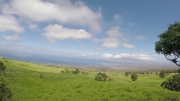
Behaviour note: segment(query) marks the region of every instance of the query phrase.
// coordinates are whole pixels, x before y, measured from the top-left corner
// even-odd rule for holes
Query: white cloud
[[[82,49],[86,48],[86,46],[82,45],[78,46]]]
[[[12,35],[14,36],[3,36],[3,40],[4,39],[8,41],[20,41],[21,40],[19,36],[16,34]]]
[[[61,25],[55,24],[54,25],[50,25],[45,28],[44,29],[45,33],[41,34],[47,39],[48,39],[49,42],[54,43],[57,41],[55,40],[73,39],[89,39],[93,36],[84,30],[82,29],[76,30],[78,29],[71,29],[65,28]]]
[[[94,50],[98,51],[101,50],[97,47],[93,47]]]
[[[134,38],[137,40],[144,40],[145,38],[141,35]]]
[[[108,53],[103,54],[103,57],[107,57],[108,58],[113,57],[113,55]]]
[[[39,30],[38,27],[38,25],[33,23],[29,23],[28,26],[29,24],[29,29],[35,30],[35,31]]]
[[[106,38],[105,37],[104,42],[102,46],[106,47],[107,48],[117,48],[119,45],[119,40],[116,38],[115,38],[109,37],[111,38]]]
[[[122,22],[122,19],[120,15],[119,14],[115,14],[113,18],[114,20],[118,22]]]
[[[123,47],[130,48],[134,48],[135,46],[131,44],[125,43],[121,44]]]
[[[132,54],[126,53],[122,53],[124,54],[115,55],[114,59],[115,58],[128,58],[133,59],[146,60],[151,60],[153,59],[149,56],[151,55],[145,54],[140,54],[136,53]]]
[[[98,56],[98,54],[96,53],[83,53],[78,55],[85,57],[89,57]]]
[[[13,32],[19,33],[23,32],[24,28],[23,30],[23,27],[20,26],[16,20],[16,18],[12,16],[10,16],[0,15],[0,32],[11,30],[9,31],[15,31]]]
[[[108,31],[107,32],[108,37],[104,39],[104,42],[102,46],[106,47],[107,48],[117,48],[119,45],[119,38],[121,35],[120,31],[118,30],[121,29],[117,26],[112,28]]]
[[[125,36],[125,34],[121,31],[122,29],[118,26],[114,27],[113,27],[109,30],[107,32],[108,37],[103,39],[102,41],[103,41],[102,47],[103,46],[107,48],[117,48],[118,46],[122,46],[126,48],[134,48],[135,46],[131,44],[126,43],[128,38],[129,37]],[[94,40],[96,39],[92,40],[92,41],[97,42],[101,42],[101,40],[99,39]]]
[[[91,30],[96,31],[100,31],[100,21],[102,17],[101,16],[101,10],[93,11],[81,1],[76,1],[74,4],[72,3],[68,0],[57,0],[59,1],[51,0],[46,1],[44,0],[11,0],[9,4],[4,4],[2,8],[3,15],[4,14],[12,14],[17,15],[23,18],[31,20],[37,22],[56,21],[62,24],[80,25],[83,26],[89,27]]]

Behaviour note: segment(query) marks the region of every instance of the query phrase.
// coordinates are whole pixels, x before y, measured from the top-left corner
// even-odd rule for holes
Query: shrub
[[[159,72],[159,77],[164,78],[166,75],[165,70],[161,70],[160,74]]]
[[[80,70],[79,69],[75,69],[77,70],[71,72],[74,74],[79,74],[80,72]]]
[[[43,78],[43,74],[40,74],[40,78]]]
[[[137,74],[138,73],[133,73],[131,76],[132,81],[136,81],[138,77]]]
[[[177,72],[178,73],[180,74],[180,69],[178,69]]]
[[[180,91],[180,74],[175,74],[177,75],[172,76],[172,78],[170,78],[166,81],[165,81],[160,85],[164,88],[166,88],[173,91]]]
[[[6,101],[6,100],[11,98],[12,96],[12,94],[10,90],[7,86],[5,75],[5,71],[6,67],[0,62],[0,101]]]
[[[61,71],[61,73],[64,73],[64,71]]]
[[[125,72],[125,76],[130,76],[128,75],[133,73],[129,72]]]
[[[66,73],[69,73],[70,72],[67,67],[65,70]]]
[[[107,81],[105,80],[109,77],[105,74],[107,73],[102,73],[101,72],[97,73],[97,75],[95,76],[95,80],[100,81]]]

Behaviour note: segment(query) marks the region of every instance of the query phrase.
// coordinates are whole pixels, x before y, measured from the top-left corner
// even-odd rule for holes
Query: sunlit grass
[[[89,74],[84,74],[60,73],[66,69],[64,68],[59,68],[49,67],[28,62],[24,62],[12,60],[5,61],[5,59],[0,59],[7,68],[6,70],[7,74],[7,78],[9,79],[9,86],[12,91],[13,95],[12,101],[162,101],[179,97],[180,93],[175,92],[164,89],[159,85],[174,74],[167,75],[166,78],[160,78],[154,74],[150,74],[138,75],[137,81],[132,81],[130,76],[125,77],[124,73],[112,72],[106,72],[107,75],[114,79],[111,81],[104,81],[106,82],[99,81],[95,81],[94,78],[99,71],[92,71],[87,73]],[[75,69],[69,69],[70,71]]]

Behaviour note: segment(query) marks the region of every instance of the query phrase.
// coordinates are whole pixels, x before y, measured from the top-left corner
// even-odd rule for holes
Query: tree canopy
[[[101,72],[97,73],[97,75],[95,76],[95,80],[100,81],[107,81],[105,80],[109,77],[105,74],[107,73],[102,73]]]
[[[170,78],[166,81],[165,81],[160,85],[164,88],[166,88],[173,91],[180,91],[180,74],[175,74],[177,75],[172,76],[172,78]]]
[[[175,22],[174,24],[170,24],[167,30],[168,31],[166,31],[158,36],[160,40],[155,43],[155,51],[159,54],[163,54],[167,60],[168,60],[174,63],[178,66],[180,66],[180,22]]]

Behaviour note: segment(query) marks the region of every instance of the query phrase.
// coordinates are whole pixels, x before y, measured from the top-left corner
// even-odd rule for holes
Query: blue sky
[[[161,55],[156,54],[154,50],[154,43],[158,40],[157,36],[167,30],[168,25],[180,20],[180,0],[138,0],[134,1],[130,0],[81,0],[0,0],[0,48],[1,56],[16,58],[27,60],[31,57],[37,58],[36,57],[50,58],[57,57],[56,62],[62,63],[62,60],[57,60],[59,58],[68,58],[67,60],[71,61],[75,59],[86,59],[89,61],[101,61],[105,62],[107,61],[121,64],[122,62],[133,63],[150,63],[163,64],[165,63],[172,64]]]

